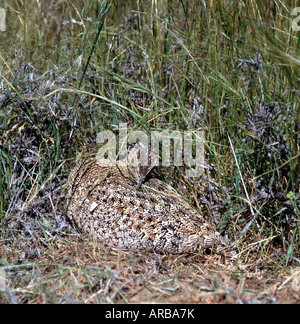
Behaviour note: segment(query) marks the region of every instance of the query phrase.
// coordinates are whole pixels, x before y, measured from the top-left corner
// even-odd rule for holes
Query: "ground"
[[[251,255],[241,255],[237,261],[226,260],[222,256],[208,255],[201,253],[183,256],[165,255],[158,255],[151,253],[136,253],[119,250],[79,236],[56,238],[41,241],[34,247],[26,247],[15,244],[6,244],[1,246],[1,267],[5,270],[8,281],[8,290],[0,295],[0,303],[83,303],[87,304],[98,303],[195,303],[199,304],[264,303],[273,304],[300,303],[300,294],[292,288],[292,267],[275,269],[274,265],[278,263],[279,252],[272,257],[263,258]]]

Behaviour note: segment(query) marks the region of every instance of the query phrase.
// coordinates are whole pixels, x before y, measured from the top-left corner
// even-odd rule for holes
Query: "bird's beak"
[[[140,189],[142,184],[144,180],[144,176],[141,175],[138,183],[138,189]]]

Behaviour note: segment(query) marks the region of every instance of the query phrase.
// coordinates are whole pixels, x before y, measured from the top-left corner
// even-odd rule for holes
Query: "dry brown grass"
[[[253,253],[247,255],[247,261],[243,255],[236,263],[226,260],[220,256],[199,254],[182,256],[160,255],[149,253],[135,253],[116,249],[74,234],[67,236],[55,237],[48,240],[40,239],[35,246],[30,245],[26,247],[15,242],[2,242],[1,253],[2,264],[0,265],[6,272],[8,280],[8,292],[1,294],[0,303],[12,302],[21,303],[83,303],[87,304],[98,303],[212,303],[300,303],[299,294],[291,289],[291,282],[284,283],[290,275],[289,270],[276,270],[281,254],[258,259]]]

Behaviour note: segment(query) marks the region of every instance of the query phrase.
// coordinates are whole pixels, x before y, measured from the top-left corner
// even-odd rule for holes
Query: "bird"
[[[87,234],[94,239],[103,241],[122,249],[134,251],[145,251],[166,254],[188,254],[203,250],[211,253],[222,254],[230,258],[235,258],[237,254],[231,243],[226,242],[222,236],[170,185],[157,178],[148,176],[152,169],[151,164],[142,166],[137,163],[133,163],[137,156],[134,147],[126,159],[118,161],[115,165],[107,165],[99,159],[90,157],[84,158],[79,161],[70,174],[67,196],[67,217],[70,221],[79,231]]]

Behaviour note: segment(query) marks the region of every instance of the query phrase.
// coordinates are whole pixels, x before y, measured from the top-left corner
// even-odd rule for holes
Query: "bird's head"
[[[151,165],[151,155],[149,154],[149,150],[148,145],[139,142],[129,147],[127,154],[127,160],[126,158],[117,162],[117,164],[122,174],[126,177],[128,177],[134,180],[139,188],[140,188],[149,173],[153,169],[153,165]]]

